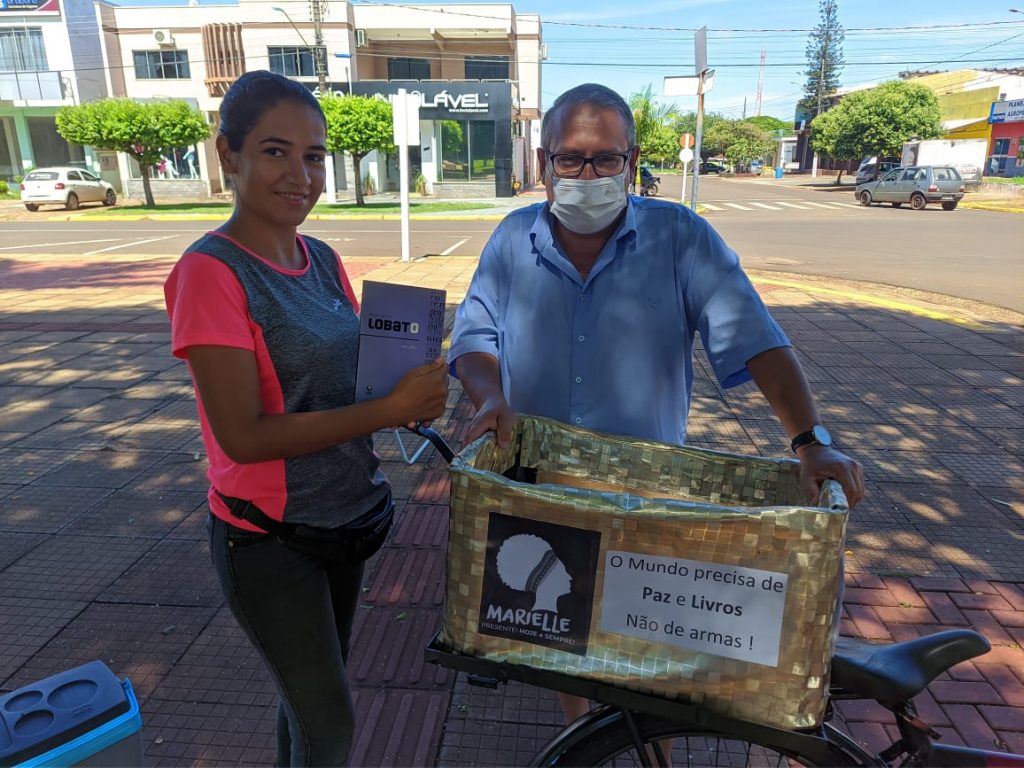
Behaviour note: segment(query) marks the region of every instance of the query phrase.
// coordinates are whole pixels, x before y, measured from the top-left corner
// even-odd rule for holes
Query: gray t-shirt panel
[[[246,294],[250,318],[259,328],[274,370],[270,374],[280,385],[285,413],[310,412],[353,405],[359,340],[359,319],[343,287],[336,255],[329,245],[303,235],[310,267],[301,274],[281,270],[257,258],[227,238],[211,232],[188,249],[216,258],[232,270]],[[385,498],[390,489],[374,450],[369,436],[284,461],[287,498],[283,518],[286,522],[325,528],[340,527],[366,514]]]

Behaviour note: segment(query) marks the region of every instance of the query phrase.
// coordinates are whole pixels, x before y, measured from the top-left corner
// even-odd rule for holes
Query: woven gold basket
[[[558,671],[669,698],[688,700],[730,716],[787,729],[817,726],[824,714],[830,663],[837,631],[847,504],[837,483],[827,482],[817,508],[805,502],[795,461],[743,456],[604,435],[539,418],[521,417],[512,443],[502,451],[489,434],[470,445],[453,460],[447,599],[441,641],[455,650],[481,658]]]

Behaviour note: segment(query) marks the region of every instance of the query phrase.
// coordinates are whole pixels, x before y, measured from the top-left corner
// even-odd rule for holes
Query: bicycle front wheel
[[[672,739],[671,765],[675,768],[682,766],[719,766],[731,768],[797,768],[801,766],[863,766],[879,764],[840,733],[829,728],[821,738],[795,736],[786,732],[768,731],[780,735],[773,739],[757,726],[752,726],[749,733],[739,727],[733,733],[720,733],[638,713],[633,718],[648,754],[648,765],[658,765],[651,745]],[[633,737],[621,711],[610,709],[579,728],[571,728],[550,744],[538,758],[536,765],[563,767],[643,766]]]

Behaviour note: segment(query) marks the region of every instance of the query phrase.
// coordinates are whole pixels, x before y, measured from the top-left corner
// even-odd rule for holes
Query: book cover
[[[389,394],[401,378],[412,368],[429,363],[440,356],[444,329],[446,291],[406,285],[366,281],[363,285],[360,321],[360,338],[357,368],[355,399],[360,402]]]

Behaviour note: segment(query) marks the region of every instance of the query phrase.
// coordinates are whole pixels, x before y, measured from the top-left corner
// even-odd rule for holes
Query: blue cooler
[[[141,711],[128,679],[121,682],[101,661],[94,661],[26,686],[0,697],[0,766],[16,766],[20,768],[62,766],[142,766]]]

